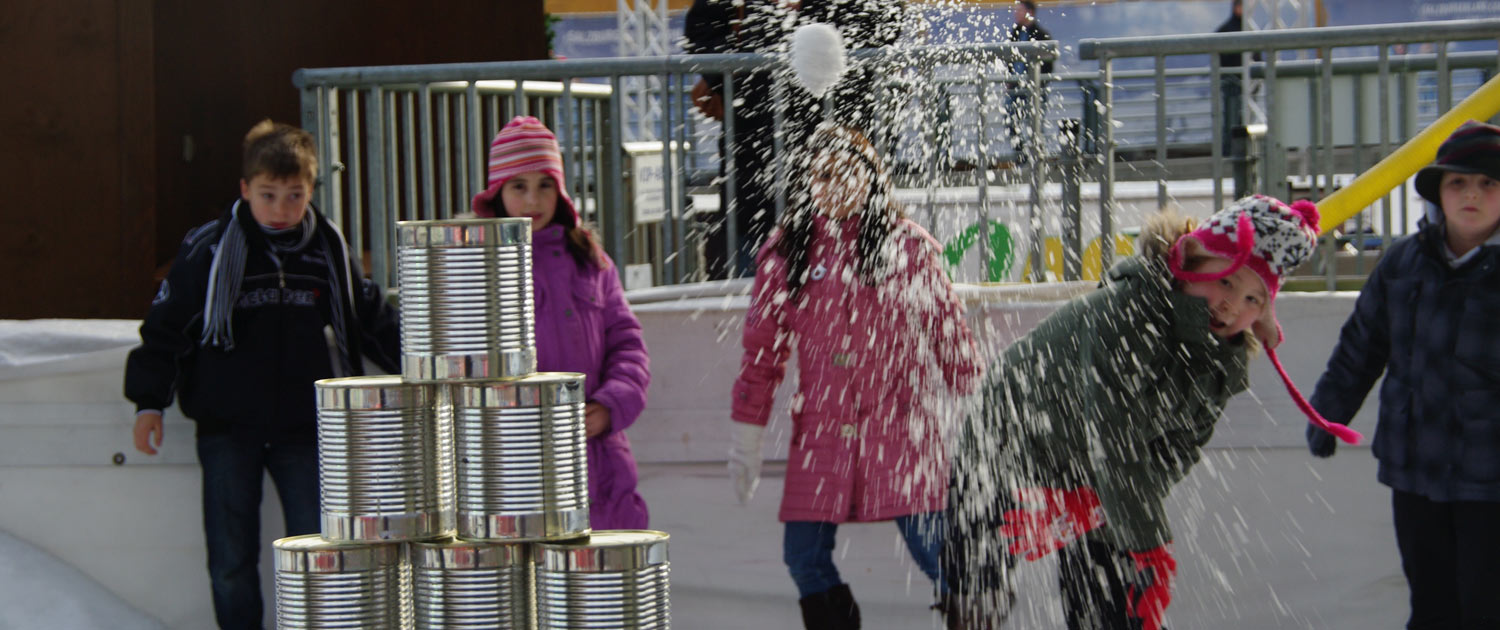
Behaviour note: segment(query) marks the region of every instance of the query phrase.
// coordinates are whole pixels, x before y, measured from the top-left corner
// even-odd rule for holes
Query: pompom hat
[[[489,152],[487,188],[472,198],[471,208],[476,215],[483,217],[496,217],[495,199],[506,181],[519,174],[540,171],[553,178],[557,186],[559,201],[557,218],[570,226],[578,226],[578,215],[571,198],[567,195],[561,155],[555,135],[534,116],[517,116],[504,126],[491,143]]]
[[[1261,315],[1252,326],[1253,333],[1260,339],[1292,398],[1313,423],[1349,443],[1357,443],[1360,435],[1346,426],[1328,423],[1306,400],[1286,373],[1275,351],[1284,336],[1275,315],[1274,302],[1286,276],[1299,266],[1316,250],[1319,216],[1316,205],[1308,201],[1297,201],[1290,205],[1268,196],[1256,195],[1241,199],[1215,214],[1193,231],[1180,237],[1168,253],[1168,265],[1174,277],[1186,282],[1211,282],[1232,274],[1242,267],[1250,268],[1265,285],[1268,299]],[[1225,270],[1215,273],[1199,273],[1185,269],[1185,260],[1196,255],[1216,256],[1232,262]]]

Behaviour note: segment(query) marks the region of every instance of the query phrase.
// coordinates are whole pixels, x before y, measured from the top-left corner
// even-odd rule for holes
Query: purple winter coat
[[[645,529],[649,520],[647,506],[637,491],[637,470],[625,430],[635,422],[644,408],[650,378],[649,359],[638,320],[630,310],[612,260],[605,269],[578,265],[566,249],[564,226],[554,224],[533,233],[532,253],[537,367],[540,372],[575,372],[584,374],[587,400],[602,404],[610,410],[611,428],[605,433],[587,440],[591,528],[596,529]]]

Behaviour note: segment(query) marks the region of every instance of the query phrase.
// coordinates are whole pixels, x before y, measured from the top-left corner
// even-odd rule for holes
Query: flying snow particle
[[[814,22],[797,28],[792,35],[789,62],[798,81],[814,97],[821,98],[828,89],[839,81],[846,68],[844,44],[838,31],[830,25]]]

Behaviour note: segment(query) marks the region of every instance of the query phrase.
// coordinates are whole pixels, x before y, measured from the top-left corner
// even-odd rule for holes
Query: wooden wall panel
[[[139,31],[141,2],[125,0],[13,0],[7,3],[5,23],[0,29],[0,72],[13,83],[7,97],[0,100],[0,182],[9,197],[0,207],[0,267],[8,270],[0,292],[0,318],[119,316],[126,311],[122,302],[126,295],[148,292],[152,243],[140,239],[149,231],[150,215],[148,200],[154,177],[140,151],[149,143],[149,102],[142,104],[141,93],[150,94],[150,31]],[[134,64],[138,69],[122,74],[122,66]]]
[[[155,30],[173,35],[157,38],[157,116],[159,220],[156,235],[162,243],[176,243],[189,228],[216,217],[237,194],[241,140],[246,129],[265,117],[300,125],[300,96],[291,83],[291,75],[297,68],[532,59],[546,58],[546,43],[541,0],[468,0],[444,2],[438,12],[430,2],[407,2],[378,5],[348,0],[268,0],[257,3],[205,3],[195,0],[158,0]],[[166,264],[175,253],[175,247],[158,247],[157,264]]]
[[[0,209],[0,264],[9,273],[0,287],[0,318],[79,317],[141,317],[156,286],[151,277],[173,258],[182,235],[193,226],[213,218],[237,194],[240,142],[246,129],[263,117],[299,124],[299,95],[290,83],[293,70],[303,67],[536,59],[546,56],[542,0],[465,0],[372,4],[347,0],[268,0],[252,3],[223,3],[192,0],[8,0],[0,30],[0,68],[13,87],[0,102],[0,185],[8,194]]]

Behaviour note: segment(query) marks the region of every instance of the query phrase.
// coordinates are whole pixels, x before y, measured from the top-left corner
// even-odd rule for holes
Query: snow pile
[[[160,623],[128,605],[86,575],[38,549],[5,533],[0,531],[0,628],[17,630],[65,628],[71,630],[158,630],[164,627]]]
[[[89,368],[120,364],[131,347],[140,343],[138,331],[140,320],[87,320],[42,319],[38,320],[0,320],[0,381],[24,377],[32,378],[44,375],[78,371]]]

